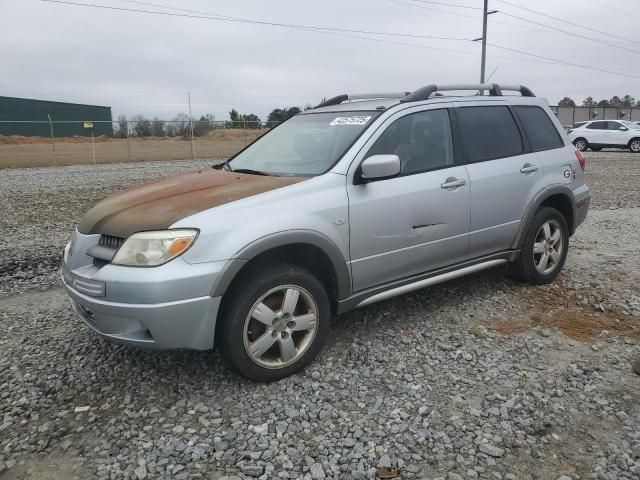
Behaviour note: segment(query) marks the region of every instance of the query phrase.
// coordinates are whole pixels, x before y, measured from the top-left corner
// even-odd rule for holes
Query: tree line
[[[150,119],[142,115],[136,115],[128,119],[126,115],[118,115],[117,120],[117,128],[115,132],[115,137],[124,138],[128,136],[147,137],[151,136],[158,137],[191,137],[191,119],[187,113],[179,113],[170,121],[161,120],[156,117]],[[265,125],[258,115],[253,113],[242,114],[233,108],[229,113],[229,120],[222,122],[216,122],[214,114],[210,113],[201,116],[199,120],[193,119],[193,135],[198,137],[206,135],[217,128],[263,129]],[[271,111],[267,117],[267,128],[286,120],[301,112],[301,108],[295,106],[287,108],[277,108]],[[312,105],[306,105],[305,110],[309,109]]]
[[[565,97],[558,102],[558,106],[567,107],[574,107],[578,106],[587,107],[601,107],[624,108],[640,107],[640,100],[636,101],[635,98],[627,94],[621,97],[618,96],[614,96],[610,99],[602,99],[597,101],[592,97],[590,96],[584,99],[579,106],[571,97]]]

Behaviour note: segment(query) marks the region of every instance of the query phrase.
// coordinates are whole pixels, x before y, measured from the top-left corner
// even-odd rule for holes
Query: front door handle
[[[538,169],[538,167],[534,165],[528,164],[530,163],[525,163],[520,170],[520,172],[526,174],[536,172]]]
[[[450,177],[445,180],[445,181],[446,182],[441,184],[441,188],[446,189],[453,189],[458,187],[463,186],[467,183],[464,179],[458,179],[454,177]]]

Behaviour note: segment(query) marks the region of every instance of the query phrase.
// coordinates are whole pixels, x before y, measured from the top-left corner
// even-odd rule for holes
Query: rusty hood
[[[99,203],[86,213],[78,225],[78,232],[85,234],[102,234],[125,237],[140,231],[166,229],[179,220],[207,209],[303,181],[305,177],[280,177],[244,174],[212,169],[203,169],[198,171],[168,177],[159,181],[131,188],[115,193]]]

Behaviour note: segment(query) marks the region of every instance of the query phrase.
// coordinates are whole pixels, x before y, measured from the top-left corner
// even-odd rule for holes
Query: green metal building
[[[49,137],[51,132],[50,116],[52,123],[55,137],[79,136],[104,135],[111,136],[113,132],[111,107],[40,100],[0,96],[0,135],[42,136]]]

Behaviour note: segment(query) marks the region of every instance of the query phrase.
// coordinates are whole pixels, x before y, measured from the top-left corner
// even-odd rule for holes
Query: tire
[[[590,147],[590,150],[594,152],[598,152],[602,150],[602,148],[600,147]]]
[[[293,264],[268,263],[244,276],[239,286],[229,291],[230,298],[223,305],[217,329],[216,344],[224,361],[234,370],[243,376],[255,381],[268,382],[279,380],[300,370],[310,363],[320,350],[327,336],[331,315],[329,298],[323,284],[310,272]]]
[[[628,146],[632,153],[640,153],[640,138],[634,138],[629,142]]]
[[[567,256],[569,240],[569,231],[566,220],[560,211],[549,207],[542,207],[536,213],[527,227],[521,251],[518,259],[510,265],[514,276],[521,281],[538,285],[552,282],[561,271]],[[546,263],[542,257],[547,256]],[[557,232],[559,232],[559,238],[556,238]]]
[[[575,147],[579,150],[583,152],[587,150],[589,147],[588,142],[583,138],[577,138],[573,143]]]

